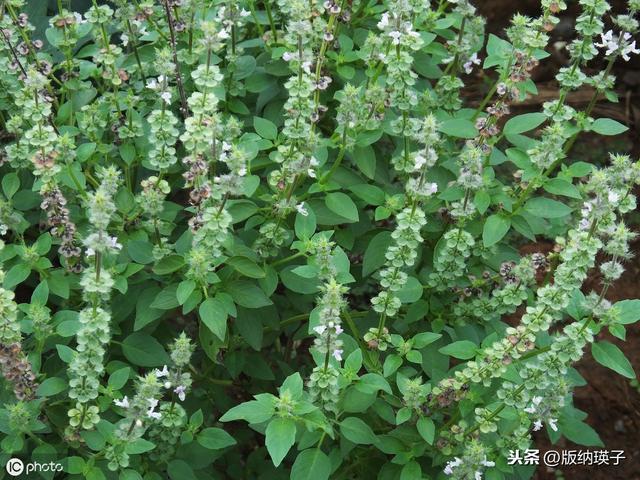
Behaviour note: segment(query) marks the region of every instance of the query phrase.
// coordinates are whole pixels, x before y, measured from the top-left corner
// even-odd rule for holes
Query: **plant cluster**
[[[557,71],[558,95],[537,111],[522,114],[518,104],[538,92],[531,75],[549,55],[551,35],[568,5],[563,0],[541,0],[538,17],[513,16],[503,38],[485,32],[485,22],[469,0],[159,0],[67,1],[3,0],[0,4],[0,276],[1,458],[60,460],[68,478],[109,479],[280,478],[324,480],[353,478],[490,480],[531,477],[533,466],[507,464],[508,451],[531,448],[533,432],[545,429],[554,443],[562,436],[585,446],[602,444],[572,400],[572,391],[585,382],[573,366],[589,348],[597,362],[633,380],[636,374],[618,346],[597,336],[605,331],[624,341],[626,326],[640,320],[640,300],[608,301],[607,294],[624,272],[636,236],[624,219],[636,206],[635,188],[640,182],[640,162],[615,152],[597,164],[577,160],[571,152],[579,136],[618,135],[628,128],[613,119],[592,117],[601,97],[616,103],[614,65],[635,55],[640,0],[628,0],[625,11],[614,13],[606,0],[578,0],[574,34],[566,46],[567,63]],[[592,100],[581,110],[568,102],[571,93],[584,87],[593,90]],[[485,98],[468,98],[466,86],[477,77],[486,80]],[[595,274],[603,279],[596,292],[584,291],[585,280]],[[538,245],[538,252],[521,255],[524,244]],[[554,244],[551,251],[534,242],[544,237]]]

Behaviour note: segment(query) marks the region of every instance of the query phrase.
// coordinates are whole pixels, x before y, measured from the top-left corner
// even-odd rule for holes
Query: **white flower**
[[[475,480],[482,480],[482,472],[478,471],[476,471],[474,475]]]
[[[120,400],[116,399],[114,399],[114,404],[119,407],[124,408],[129,408],[129,403],[128,398],[129,397],[125,396]]]
[[[161,413],[159,412],[154,412],[155,408],[158,404],[158,400],[154,398],[150,398],[148,402],[149,402],[149,408],[146,413],[148,417],[156,419],[160,419],[161,417]]]
[[[601,43],[595,43],[594,46],[601,48],[606,48],[605,56],[608,56],[615,52],[619,47],[618,41],[613,38],[613,31],[609,29],[605,34],[601,34]]]
[[[8,227],[6,225],[2,224],[0,224],[0,235],[5,235],[7,233],[8,229]]]
[[[128,35],[127,35],[123,33],[120,37],[123,45],[126,46],[129,44],[129,39]]]
[[[534,422],[533,431],[537,431],[541,430],[543,425],[541,420],[537,420]]]
[[[491,461],[488,461],[486,455],[485,455],[483,460],[481,462],[482,465],[486,467],[493,467],[495,466],[495,462]]]
[[[532,414],[536,412],[536,410],[534,406],[530,406],[528,407],[523,410],[527,413]]]
[[[243,8],[240,12],[240,16],[243,17],[248,17],[250,14],[251,13]]]
[[[326,326],[322,325],[320,325],[315,327],[314,328],[313,330],[319,335],[322,335],[325,331],[326,330]]]
[[[163,101],[168,104],[171,102],[172,95],[171,94],[169,91],[165,91],[160,95]]]
[[[171,382],[167,381],[164,384],[164,388],[169,389],[171,386]]]
[[[158,81],[156,79],[152,78],[153,79],[148,80],[146,87],[149,89],[153,90],[157,90],[159,87]]]
[[[294,57],[294,55],[290,52],[285,51],[282,55],[282,59],[287,62],[291,61]]]
[[[336,335],[340,335],[344,330],[343,329],[340,325],[336,325],[335,327],[335,331]]]
[[[167,377],[169,375],[169,371],[168,370],[167,365],[164,365],[163,370],[155,369],[155,373],[157,378]]]
[[[342,361],[342,356],[343,350],[341,349],[335,349],[332,354],[334,358],[338,361]]]
[[[388,34],[392,39],[392,44],[395,45],[399,45],[400,43],[400,39],[402,35],[399,31],[393,31]]]
[[[454,457],[454,460],[448,462],[445,467],[444,472],[447,475],[451,475],[453,472],[453,468],[460,466],[462,464],[462,460],[458,457]]]
[[[181,385],[174,389],[174,394],[175,392],[180,400],[180,401],[184,401],[186,397],[186,387]]]
[[[304,202],[300,202],[302,203],[297,204],[295,208],[297,209],[295,210],[303,216],[308,216],[309,214],[308,210],[305,207]]]
[[[630,59],[629,53],[630,54],[640,54],[640,49],[636,48],[636,42],[635,40],[632,42],[624,47],[621,53],[622,56],[625,61],[629,61]]]
[[[390,13],[386,12],[382,14],[381,19],[377,24],[377,26],[380,30],[384,30],[389,24],[389,14]]]
[[[617,204],[618,203],[620,199],[620,195],[617,193],[612,191],[608,193],[608,198],[609,202],[613,204]]]
[[[557,423],[557,419],[549,419],[548,421],[549,425],[554,432],[557,432],[558,430]]]
[[[426,186],[426,190],[428,194],[432,195],[438,192],[438,185],[435,183],[431,183]]]
[[[122,244],[119,243],[116,236],[113,237],[108,237],[107,242],[109,247],[116,250],[121,250],[122,248]]]
[[[480,65],[481,61],[478,57],[477,53],[474,53],[469,59],[468,61],[464,63],[463,67],[466,73],[469,74],[473,71],[473,65]]]

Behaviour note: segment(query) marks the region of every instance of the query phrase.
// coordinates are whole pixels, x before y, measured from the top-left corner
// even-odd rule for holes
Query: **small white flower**
[[[282,59],[287,62],[291,61],[294,57],[294,55],[290,52],[285,51],[282,55]]]
[[[138,419],[137,418],[135,425],[136,423],[137,428],[142,427],[143,423],[142,420]]]
[[[636,48],[636,42],[635,40],[632,42],[624,47],[621,53],[622,56],[625,61],[629,61],[630,59],[629,53],[630,54],[640,54],[640,49]]]
[[[463,67],[466,73],[468,74],[472,73],[473,69],[473,65],[480,65],[481,61],[478,57],[477,53],[474,53],[469,59],[468,61],[464,63]]]
[[[295,208],[297,209],[295,210],[303,216],[308,216],[309,214],[308,210],[305,207],[304,202],[300,202],[302,203],[297,204]]]
[[[7,233],[8,229],[8,227],[6,225],[2,224],[0,224],[0,235],[5,235]]]
[[[124,408],[129,408],[129,403],[128,398],[129,397],[125,396],[120,400],[116,399],[114,399],[114,404],[119,407]]]
[[[169,389],[171,386],[171,382],[167,381],[164,384],[164,388],[167,389]]]
[[[315,327],[314,328],[313,330],[319,335],[322,335],[325,331],[326,330],[326,326],[322,325],[320,325]]]
[[[86,255],[89,257],[91,257],[95,255],[95,253],[94,249],[89,247],[89,248],[86,249]]]
[[[243,17],[248,17],[251,13],[243,8],[240,12],[240,16]]]
[[[390,13],[386,12],[382,14],[381,19],[377,24],[377,26],[380,30],[384,30],[389,24],[389,14]]]
[[[537,431],[541,430],[543,425],[542,422],[543,421],[537,420],[534,422],[533,431]]]
[[[605,56],[608,56],[618,50],[619,46],[618,40],[613,38],[613,32],[614,31],[610,30],[605,33],[601,35],[601,43],[595,43],[594,46],[601,48],[606,48]]]
[[[175,388],[174,391],[177,394],[180,401],[184,401],[186,397],[186,387],[181,385]]]
[[[534,406],[530,406],[526,408],[523,410],[527,413],[532,414],[536,412],[536,408]]]
[[[163,101],[168,104],[171,103],[172,94],[168,91],[165,91],[160,95]]]
[[[120,37],[123,45],[126,46],[129,44],[129,39],[128,35],[127,35],[123,33]]]
[[[392,39],[392,44],[395,45],[399,45],[400,43],[400,39],[402,35],[401,32],[397,31],[393,31],[388,34]]]
[[[429,195],[433,195],[433,194],[437,193],[438,189],[438,185],[436,183],[432,183],[426,186],[426,190]]]
[[[153,90],[157,90],[159,87],[158,81],[155,79],[153,78],[149,80],[148,81],[146,85],[147,88]]]
[[[474,479],[477,480],[482,480],[482,472],[478,471],[476,471],[474,475]]]
[[[343,350],[341,349],[335,349],[332,354],[335,359],[340,362],[341,360],[342,362],[342,356]]]
[[[336,335],[339,335],[344,331],[341,325],[336,325],[335,330]]]
[[[113,249],[117,250],[121,250],[122,248],[122,244],[119,243],[117,237],[108,237],[108,246]]]
[[[150,410],[147,411],[147,416],[151,418],[158,419],[160,419],[162,415],[161,414],[160,412],[155,412],[150,409]]]
[[[155,373],[157,378],[167,377],[169,375],[169,371],[168,370],[167,365],[164,365],[163,370],[155,369]]]
[[[549,419],[548,421],[549,425],[554,432],[557,432],[558,430],[557,423],[557,419]]]
[[[620,195],[617,193],[612,191],[608,193],[608,198],[609,202],[613,204],[617,204],[618,203],[620,199]]]
[[[495,466],[495,462],[491,461],[488,461],[486,455],[485,455],[483,460],[482,460],[481,464],[486,467],[493,467]]]

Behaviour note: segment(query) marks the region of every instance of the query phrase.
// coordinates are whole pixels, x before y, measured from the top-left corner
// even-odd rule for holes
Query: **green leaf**
[[[359,184],[348,187],[356,196],[366,202],[367,204],[376,206],[384,204],[385,200],[385,194],[383,190],[378,187],[374,185],[364,184]]]
[[[524,209],[532,215],[542,218],[559,218],[567,216],[571,213],[572,209],[563,203],[558,201],[543,197],[536,197],[531,199],[525,204]]]
[[[620,134],[626,132],[628,129],[628,127],[612,119],[606,118],[600,118],[595,120],[591,126],[591,130],[599,134],[608,136],[612,136]]]
[[[64,379],[57,377],[51,377],[44,380],[39,386],[36,392],[37,396],[42,397],[48,397],[53,396],[64,391],[67,387],[67,383]]]
[[[560,429],[562,433],[566,438],[579,445],[590,446],[596,446],[605,447],[597,432],[592,427],[578,419],[569,417],[570,418],[561,418],[559,422]]]
[[[11,199],[15,193],[19,190],[20,184],[20,180],[15,172],[11,172],[3,175],[2,180],[2,189],[4,194],[7,199]]]
[[[9,290],[21,283],[28,278],[31,272],[31,269],[29,265],[25,263],[19,263],[10,268],[6,274],[4,278],[4,287]]]
[[[158,275],[165,275],[174,272],[178,270],[184,266],[184,259],[182,256],[173,254],[163,258],[153,267],[153,272]]]
[[[142,438],[137,439],[126,443],[125,452],[128,454],[140,454],[145,453],[154,449],[156,445],[153,443]]]
[[[124,367],[113,372],[110,376],[108,380],[108,386],[115,390],[119,390],[125,385],[128,380],[130,375],[131,369],[130,367]]]
[[[171,480],[198,480],[198,478],[193,471],[193,470],[187,461],[176,459],[170,462],[167,467],[167,472]]]
[[[246,308],[258,308],[271,305],[272,301],[266,296],[263,290],[253,283],[247,280],[237,280],[226,285],[226,290],[232,297],[235,303]]]
[[[422,475],[422,470],[420,464],[414,460],[407,463],[403,466],[400,476],[399,480],[422,480],[423,476]]]
[[[369,243],[363,257],[362,270],[362,276],[365,277],[369,275],[384,265],[386,261],[385,254],[392,241],[391,237],[391,233],[387,231],[384,231],[377,234]]]
[[[420,417],[416,425],[419,433],[422,438],[430,445],[432,446],[435,435],[435,425],[432,419],[427,417]]]
[[[266,119],[258,117],[253,117],[253,123],[255,131],[263,138],[271,140],[276,140],[278,132],[276,125],[272,122]]]
[[[295,442],[296,430],[295,422],[292,418],[276,417],[269,422],[265,433],[266,437],[265,444],[273,462],[274,466],[278,467],[288,452]]]
[[[246,257],[239,256],[235,256],[228,259],[226,263],[231,266],[237,271],[243,275],[250,278],[265,278],[265,271],[253,261]]]
[[[595,360],[602,365],[607,367],[624,376],[631,379],[637,378],[631,364],[622,351],[615,345],[609,342],[603,341],[592,344],[592,354]]]
[[[483,228],[483,242],[485,247],[489,247],[494,245],[504,238],[510,229],[511,225],[511,220],[506,216],[499,214],[495,214],[488,217]]]
[[[476,128],[474,123],[466,119],[454,119],[445,121],[439,124],[439,131],[452,137],[469,139],[474,138],[478,135],[478,131]]]
[[[384,361],[383,370],[383,376],[388,377],[397,371],[402,364],[402,358],[398,355],[394,354],[390,354]]]
[[[375,152],[371,146],[355,146],[352,156],[355,160],[356,164],[362,173],[370,179],[374,179],[376,171],[376,164],[377,164]]]
[[[149,264],[154,261],[153,252],[153,245],[147,241],[143,240],[133,240],[125,243],[127,252],[131,259],[135,262],[141,264]]]
[[[140,332],[135,332],[128,336],[122,343],[122,350],[125,357],[134,365],[145,367],[158,367],[170,363],[170,358],[160,343],[153,337],[147,334]]]
[[[487,210],[490,205],[491,201],[491,197],[486,191],[482,190],[478,190],[474,197],[474,203],[477,209],[480,214],[484,214]]]
[[[227,432],[219,428],[206,428],[200,432],[197,437],[197,442],[204,447],[211,450],[218,450],[237,444],[236,440]]]
[[[374,444],[377,442],[377,438],[371,428],[362,420],[356,417],[347,417],[340,424],[340,432],[346,439],[354,443],[366,445]]]
[[[564,179],[558,178],[554,178],[548,180],[542,187],[548,192],[555,195],[560,195],[568,197],[577,199],[581,199],[582,197],[577,187],[570,182]]]
[[[536,128],[542,124],[548,117],[542,113],[527,113],[512,118],[506,122],[503,131],[505,135],[512,135],[527,132]]]
[[[328,458],[319,447],[305,450],[299,453],[293,465],[291,472],[290,480],[327,480],[331,474],[332,466],[331,462]]]
[[[212,333],[213,333],[221,340],[225,339],[227,327],[227,312],[225,306],[216,296],[205,300],[199,307],[199,314],[202,321]]]
[[[307,212],[307,215],[304,215],[298,212],[296,215],[294,227],[296,235],[298,239],[308,239],[312,237],[316,230],[317,226],[316,215],[312,208],[307,204],[305,204],[305,208]]]
[[[328,193],[325,199],[325,203],[328,209],[353,223],[358,222],[359,218],[358,210],[352,199],[346,194],[339,192]]]
[[[274,415],[275,411],[273,405],[263,401],[251,400],[253,401],[245,402],[232,408],[223,415],[220,419],[221,422],[233,421],[242,419],[250,423],[261,423],[267,421]]]
[[[439,349],[438,352],[455,358],[464,360],[472,358],[475,356],[477,347],[473,342],[467,340],[463,340],[454,342]]]
[[[634,300],[623,300],[616,303],[615,306],[619,311],[619,316],[617,322],[621,324],[630,324],[640,320],[640,302],[639,298]]]
[[[187,279],[182,281],[178,286],[176,290],[176,298],[179,304],[183,305],[196,288],[196,284],[195,281]]]

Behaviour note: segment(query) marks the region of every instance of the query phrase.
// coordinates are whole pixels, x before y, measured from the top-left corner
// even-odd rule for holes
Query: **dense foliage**
[[[467,0],[238,0],[114,0],[109,2],[4,0],[0,6],[0,125],[2,129],[0,215],[0,334],[2,459],[60,461],[70,478],[156,478],[431,479],[529,478],[534,467],[507,465],[507,452],[530,447],[532,431],[545,429],[554,442],[562,436],[583,445],[602,445],[598,436],[572,402],[572,390],[584,381],[572,366],[588,348],[600,363],[633,380],[635,373],[617,345],[593,339],[603,329],[624,340],[625,326],[640,319],[640,300],[609,303],[606,293],[623,272],[634,236],[623,216],[636,208],[633,186],[640,183],[640,164],[614,152],[596,165],[575,159],[571,149],[579,135],[617,135],[627,128],[615,120],[590,117],[599,97],[617,102],[612,66],[636,53],[639,0],[628,0],[628,11],[612,14],[606,0],[579,0],[574,38],[567,43],[568,64],[557,72],[558,96],[539,112],[511,114],[517,103],[537,93],[531,72],[550,55],[549,36],[567,6],[563,0],[542,0],[539,17],[514,16],[503,38],[485,34],[484,20]],[[483,69],[487,85],[485,99],[461,96],[467,81]],[[583,112],[568,106],[567,95],[583,86],[593,89],[593,99]],[[521,255],[519,247],[547,238],[554,248]],[[603,281],[598,293],[580,290],[584,280],[596,271]]]

